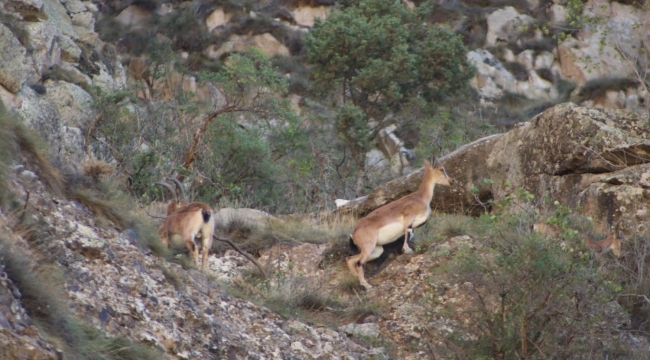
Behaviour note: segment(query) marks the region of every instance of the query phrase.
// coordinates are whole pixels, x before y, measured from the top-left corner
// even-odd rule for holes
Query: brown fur
[[[195,242],[195,238],[200,238],[201,242],[202,259],[201,270],[205,272],[209,253],[212,244],[215,221],[214,215],[211,208],[207,205],[203,203],[195,202],[190,203],[184,198],[179,201],[176,199],[177,195],[171,186],[165,183],[158,183],[173,192],[175,198],[167,205],[167,216],[158,229],[158,234],[164,246],[169,247],[171,243],[175,242],[174,239],[180,238],[189,250],[194,262],[195,266],[198,266],[198,258],[199,250]]]
[[[616,257],[620,259],[621,253],[621,240],[612,232],[608,237],[601,241],[597,242],[588,237],[585,237],[585,245],[596,252],[596,258],[600,259],[604,254],[611,250]],[[556,225],[550,225],[540,221],[536,223],[532,226],[532,229],[547,236],[557,237],[561,234],[561,230]]]
[[[588,237],[585,237],[585,245],[590,248],[596,252],[596,258],[600,258],[606,253],[611,250],[614,255],[619,259],[621,255],[621,240],[612,232],[608,237],[601,241],[597,242]]]
[[[562,232],[557,226],[548,224],[545,223],[540,221],[540,222],[535,223],[532,227],[532,229],[536,232],[544,234],[546,236],[556,237],[560,235]]]
[[[430,206],[433,197],[434,187],[437,184],[448,186],[453,185],[453,179],[449,178],[441,164],[436,162],[434,167],[425,159],[424,166],[425,170],[422,181],[417,191],[376,209],[368,215],[358,221],[350,238],[360,250],[360,254],[348,257],[346,261],[351,272],[359,278],[361,285],[367,289],[372,287],[365,280],[363,268],[366,262],[378,258],[383,252],[383,245],[391,243],[404,236],[405,240],[409,240],[409,231],[423,224],[427,221],[431,211]],[[405,241],[403,247],[404,254],[413,253],[409,246],[408,241]]]

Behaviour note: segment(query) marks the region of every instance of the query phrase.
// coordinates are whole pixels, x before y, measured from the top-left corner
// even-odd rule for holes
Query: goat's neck
[[[432,173],[425,170],[421,184],[416,192],[420,198],[428,203],[432,201],[434,190],[435,183],[436,183],[434,175]]]

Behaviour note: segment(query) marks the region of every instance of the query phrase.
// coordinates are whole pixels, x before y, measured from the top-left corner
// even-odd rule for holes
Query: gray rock
[[[32,61],[27,55],[26,49],[8,27],[0,22],[0,47],[2,50],[0,53],[0,67],[3,71],[0,71],[0,84],[13,93],[19,92],[25,81],[35,76],[36,72]]]
[[[65,125],[82,128],[86,126],[88,121],[92,120],[93,112],[91,107],[93,99],[87,92],[77,85],[61,81],[49,81],[46,83],[47,91],[47,98],[57,109]]]
[[[375,337],[375,338],[380,336],[380,330],[379,326],[375,323],[356,324],[355,323],[342,326],[339,329],[347,334],[359,337]]]

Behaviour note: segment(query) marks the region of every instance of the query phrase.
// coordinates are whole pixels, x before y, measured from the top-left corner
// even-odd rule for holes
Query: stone
[[[630,5],[624,5],[619,3],[600,0],[591,0],[585,5],[583,15],[590,17],[601,16],[605,20],[586,26],[575,38],[564,42],[558,47],[561,66],[561,73],[563,77],[581,85],[588,81],[605,77],[621,78],[633,75],[635,67],[634,61],[638,59],[639,44],[650,40],[650,11],[643,11]]]
[[[93,114],[92,105],[93,101],[92,96],[79,86],[62,81],[49,81],[46,86],[47,92],[46,96],[57,109],[65,125],[74,127],[85,128],[88,122],[92,120]]]
[[[305,6],[303,7],[299,7],[292,11],[291,10],[291,14],[297,23],[304,26],[313,27],[316,18],[319,18],[323,20],[328,16],[331,11],[331,7],[324,6],[314,7]]]
[[[73,14],[71,18],[72,19],[72,23],[74,26],[78,26],[86,29],[90,31],[94,31],[94,28],[95,20],[92,13],[90,12],[80,12],[82,13]]]
[[[568,17],[568,12],[565,6],[558,4],[554,4],[549,7],[547,14],[552,24],[557,26],[560,25],[566,25]]]
[[[375,323],[356,324],[355,323],[342,326],[339,329],[347,334],[359,337],[379,337],[380,333],[379,326]]]
[[[222,8],[218,8],[208,15],[205,20],[209,32],[222,25],[226,25],[230,19],[231,15],[229,14],[225,14]]]
[[[9,91],[0,84],[0,101],[6,106],[8,110],[13,110],[22,107],[22,99],[15,94]]]
[[[26,80],[35,77],[36,72],[31,58],[27,56],[27,51],[8,27],[0,22],[0,46],[3,50],[0,53],[0,68],[3,68],[0,72],[0,83],[4,88],[13,93],[19,92]]]
[[[245,224],[252,226],[265,226],[270,221],[280,221],[279,219],[265,212],[256,209],[242,208],[222,208],[215,212],[215,223],[218,228],[226,228],[233,221],[243,222]]]
[[[504,90],[515,92],[517,82],[515,78],[489,51],[482,49],[471,51],[467,54],[468,61],[475,65],[477,69],[477,75],[470,80],[470,84],[479,94],[483,99],[497,99],[501,97]]]
[[[525,50],[518,54],[516,58],[518,63],[520,63],[527,70],[529,70],[533,68],[534,58],[534,51],[532,50]]]
[[[71,15],[80,13],[85,12],[87,11],[87,7],[79,0],[61,0],[61,2],[64,6],[66,9]]]
[[[143,27],[146,23],[146,21],[151,15],[151,13],[144,9],[136,5],[131,5],[126,8],[115,17],[115,20],[124,26],[134,28],[134,29]]]
[[[571,103],[564,103],[551,108],[504,134],[496,134],[466,145],[439,159],[456,183],[450,187],[436,187],[431,208],[437,212],[479,214],[486,210],[481,205],[491,199],[500,200],[518,188],[526,189],[538,198],[547,196],[570,208],[584,207],[584,214],[592,217],[601,230],[620,222],[645,227],[650,207],[650,190],[642,184],[650,178],[650,134],[643,119],[632,114],[581,107]],[[421,180],[422,168],[406,176],[393,180],[376,188],[367,196],[352,200],[331,213],[334,218],[347,214],[362,216],[383,205],[416,190]],[[640,211],[630,213],[631,204]],[[483,179],[491,179],[488,184]]]
[[[13,13],[17,15],[26,21],[30,21],[31,22],[45,19],[47,17],[43,12],[44,0],[6,0],[0,4],[0,8],[8,13]]]
[[[535,57],[534,65],[534,69],[538,70],[539,69],[549,69],[552,67],[555,60],[554,54],[548,51],[543,51],[538,54]]]
[[[78,62],[82,52],[81,48],[71,39],[65,36],[57,36],[57,42],[59,46],[60,56],[61,60],[72,63]]]
[[[534,24],[534,19],[527,15],[519,14],[512,6],[508,6],[497,10],[488,15],[487,20],[488,31],[486,37],[486,46],[495,46],[497,43],[502,42],[508,43],[517,41],[522,31],[522,27]]]

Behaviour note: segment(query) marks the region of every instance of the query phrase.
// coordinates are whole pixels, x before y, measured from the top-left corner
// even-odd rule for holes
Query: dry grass
[[[95,215],[113,223],[123,229],[132,229],[135,233],[138,244],[151,249],[156,254],[171,258],[171,254],[162,244],[157,235],[154,225],[136,212],[136,207],[133,200],[126,194],[120,190],[121,184],[115,177],[107,177],[95,179],[75,174],[68,174],[67,179],[68,187],[65,194],[68,199],[76,201],[83,205]]]
[[[282,245],[295,246],[302,243],[322,244],[335,241],[351,231],[351,226],[343,223],[319,224],[304,217],[293,217],[285,219],[271,218],[263,222],[240,218],[233,218],[220,230],[232,239],[241,248],[249,253],[259,257],[265,251],[275,246]]]

